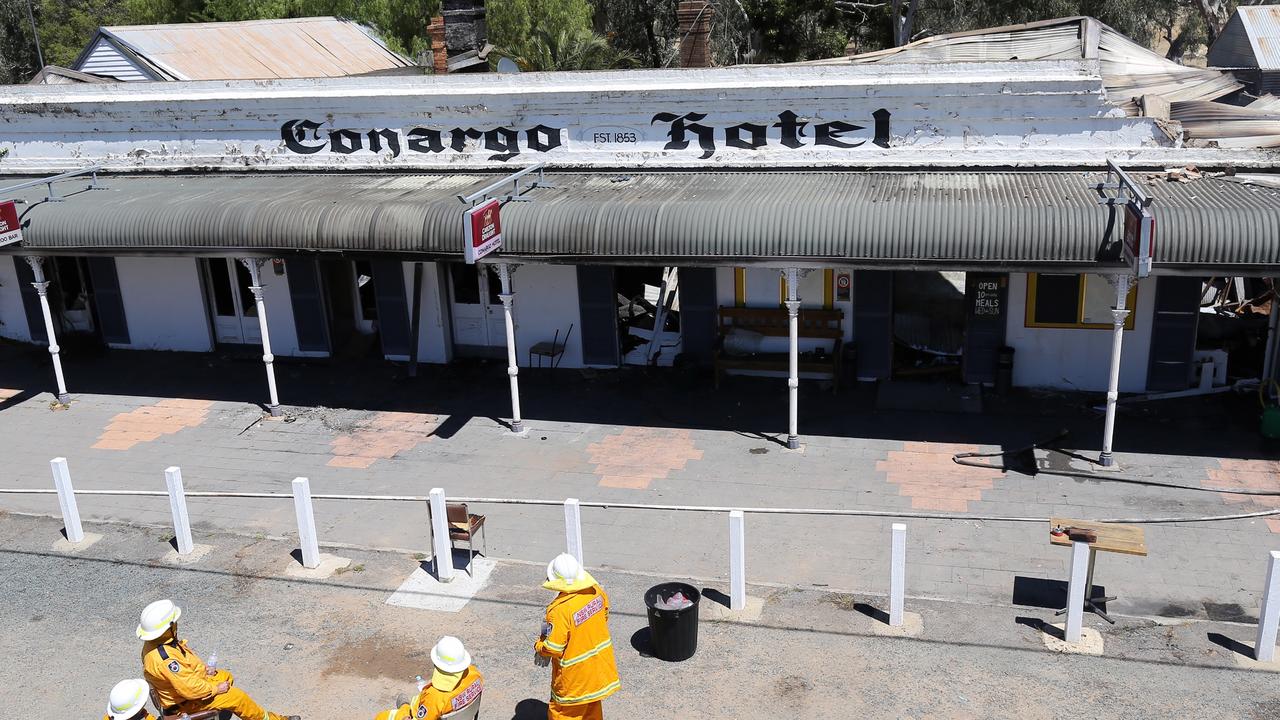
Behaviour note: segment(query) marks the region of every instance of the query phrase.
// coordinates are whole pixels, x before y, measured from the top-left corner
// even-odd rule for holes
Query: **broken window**
[[[1026,327],[1108,329],[1113,327],[1112,307],[1115,301],[1115,290],[1104,276],[1093,274],[1030,273],[1027,280]],[[1132,284],[1125,304],[1128,309],[1136,310],[1137,284]],[[1133,330],[1136,313],[1131,311],[1126,322],[1126,329]]]

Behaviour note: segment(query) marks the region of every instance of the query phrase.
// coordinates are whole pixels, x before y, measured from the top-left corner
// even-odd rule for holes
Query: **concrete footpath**
[[[482,717],[542,720],[548,691],[547,670],[532,666],[531,644],[549,594],[538,586],[544,569],[537,564],[500,561],[488,585],[458,614],[389,606],[385,601],[419,564],[412,555],[345,549],[353,565],[329,579],[290,578],[292,542],[206,532],[213,551],[189,567],[166,563],[167,532],[116,525],[88,525],[104,539],[73,554],[52,549],[60,524],[53,520],[0,514],[0,653],[0,683],[31,717],[97,717],[113,682],[139,674],[139,643],[133,634],[140,610],[149,601],[168,595],[184,607],[180,630],[199,652],[215,651],[241,687],[269,708],[316,720],[363,719],[413,691],[413,676],[428,671],[430,647],[442,633],[462,637],[486,677]],[[641,596],[653,578],[606,570],[597,575],[614,599],[610,621],[624,689],[605,704],[608,717],[621,719],[769,717],[991,718],[1052,719],[1067,717],[1145,718],[1179,716],[1260,720],[1280,716],[1280,694],[1274,673],[1239,666],[1237,651],[1252,639],[1252,628],[1224,623],[1123,619],[1113,627],[1089,616],[1106,644],[1103,657],[1058,654],[1044,647],[1040,626],[1052,612],[932,601],[907,604],[923,620],[920,638],[878,636],[880,597],[750,585],[749,592],[765,601],[755,622],[707,622],[701,624],[698,654],[683,664],[664,663],[647,655],[646,621]]]
[[[835,395],[814,384],[801,388],[801,452],[786,451],[777,434],[785,421],[786,385],[770,378],[729,378],[718,392],[698,375],[654,371],[521,373],[528,435],[515,438],[503,423],[510,403],[500,363],[427,368],[413,381],[392,365],[278,364],[286,416],[269,418],[249,400],[262,394],[262,366],[256,358],[113,351],[101,357],[66,354],[73,401],[68,409],[51,403],[46,352],[0,346],[0,487],[51,489],[49,458],[65,456],[77,489],[165,489],[164,468],[179,465],[188,491],[288,492],[293,477],[309,476],[313,493],[426,495],[436,485],[458,496],[744,507],[802,507],[1089,519],[1163,516],[1192,517],[1280,509],[1280,497],[1232,495],[1108,482],[1103,471],[1088,479],[963,467],[952,462],[954,453],[1010,451],[1066,430],[1065,453],[1037,454],[1036,467],[1091,470],[1101,419],[1092,409],[1099,397],[1024,392],[1009,398],[986,397],[983,415],[882,410],[866,388],[850,387]],[[1146,526],[1149,558],[1100,555],[1096,577],[1120,614],[1252,621],[1257,613],[1268,551],[1280,547],[1280,518]],[[1239,487],[1280,493],[1280,461],[1256,439],[1256,398],[1217,397],[1123,407],[1117,441],[1120,475],[1197,487]],[[1049,545],[1045,523],[908,520],[907,593],[919,597],[1036,607],[1061,606],[1070,551]],[[887,592],[890,518],[747,515],[748,580],[854,592]],[[591,567],[721,579],[729,573],[727,515],[584,508],[585,559]],[[430,547],[425,504],[317,500],[316,515],[321,542],[422,550]],[[470,510],[487,515],[489,556],[538,563],[564,548],[563,514],[559,508],[479,504]],[[190,499],[196,539],[225,530],[283,536],[297,531],[290,500]],[[167,499],[82,496],[78,505],[87,519],[169,524]],[[2,495],[0,509],[56,515],[55,497]]]

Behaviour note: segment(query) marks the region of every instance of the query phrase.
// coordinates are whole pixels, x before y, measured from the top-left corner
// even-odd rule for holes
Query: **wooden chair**
[[[166,714],[164,709],[153,687],[148,689],[151,702],[156,709],[159,720],[214,720],[220,718],[221,711],[212,709],[201,711],[194,713],[187,713],[179,712]]]
[[[482,540],[482,550],[481,554],[487,556],[487,535],[484,529],[486,516],[471,514],[466,503],[446,503],[446,519],[451,549],[455,542],[464,541],[468,543],[469,557],[467,572],[471,575],[471,564],[475,556],[474,543],[475,533],[480,533]],[[428,503],[429,520],[431,510]]]

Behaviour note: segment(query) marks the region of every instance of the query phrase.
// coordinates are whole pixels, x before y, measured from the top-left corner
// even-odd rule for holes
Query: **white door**
[[[209,288],[208,301],[213,322],[215,336],[218,343],[240,344],[257,344],[262,341],[257,317],[257,309],[252,293],[248,290],[252,280],[247,268],[237,260],[228,258],[202,260],[206,282]]]
[[[450,293],[452,310],[454,345],[460,354],[474,354],[491,355],[505,347],[505,321],[499,296],[500,282],[484,265],[468,265],[460,263],[450,263]]]

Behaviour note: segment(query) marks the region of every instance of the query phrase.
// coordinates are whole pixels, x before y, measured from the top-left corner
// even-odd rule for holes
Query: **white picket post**
[[[446,501],[444,490],[440,488],[430,489],[429,498],[431,514],[433,551],[438,581],[443,582],[451,582],[454,576],[452,545],[449,538]]]
[[[1081,640],[1085,596],[1088,590],[1087,585],[1090,546],[1088,542],[1072,541],[1071,573],[1068,586],[1067,610],[1064,636],[1066,642],[1076,644]]]
[[[574,556],[580,564],[584,564],[583,555],[583,544],[581,522],[581,512],[579,500],[575,498],[569,498],[564,501],[564,509],[567,553]]]
[[[895,627],[901,627],[903,622],[905,587],[906,533],[906,525],[901,523],[893,523],[891,537],[891,569],[889,625]]]
[[[1268,566],[1254,649],[1255,660],[1268,663],[1274,659],[1277,637],[1277,630],[1280,623],[1280,551],[1270,551]]]
[[[738,509],[729,513],[730,547],[730,610],[739,611],[746,609],[745,552],[745,526],[744,513]]]
[[[304,567],[313,569],[319,566],[319,550],[308,478],[299,477],[292,480],[292,485],[298,529],[299,541]]]
[[[62,457],[57,457],[50,461],[53,477],[59,500],[67,540],[72,543],[78,543],[84,541],[84,535],[67,461]]]
[[[191,553],[193,548],[193,542],[180,467],[172,466],[165,470],[165,475],[174,527],[177,553],[183,555]]]

